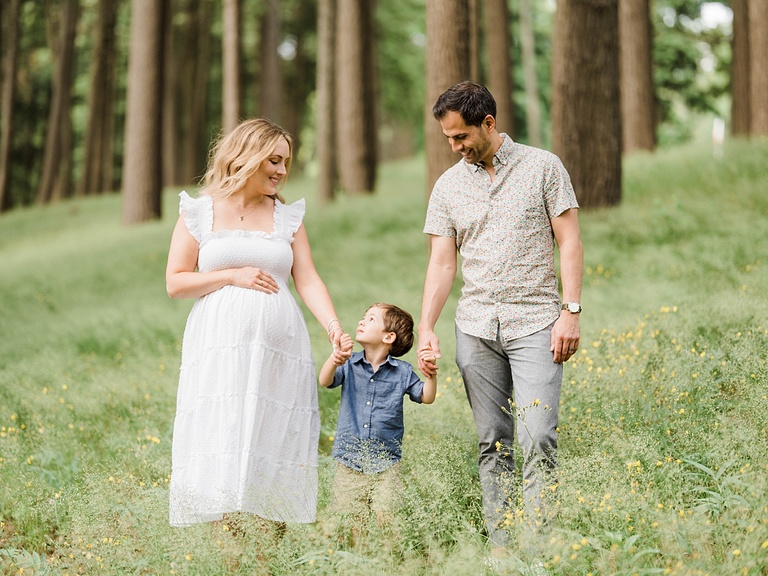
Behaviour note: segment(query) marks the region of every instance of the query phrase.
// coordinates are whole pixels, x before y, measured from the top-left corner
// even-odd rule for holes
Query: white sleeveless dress
[[[252,265],[268,271],[278,283],[279,291],[275,295],[229,285],[199,298],[192,307],[184,333],[176,415],[174,423],[170,488],[170,525],[181,526],[221,519],[224,513],[244,511],[275,521],[308,523],[315,521],[317,496],[317,460],[320,426],[315,368],[303,314],[288,288],[293,259],[291,244],[305,213],[304,199],[287,206],[275,200],[273,233],[237,230],[213,232],[212,198],[204,195],[194,199],[182,191],[179,209],[192,236],[199,242],[199,272]]]

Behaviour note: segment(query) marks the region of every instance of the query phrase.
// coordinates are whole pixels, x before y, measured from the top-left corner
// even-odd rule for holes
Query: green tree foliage
[[[726,32],[722,27],[706,28],[701,19],[702,0],[659,0],[653,4],[653,21],[655,32],[653,43],[654,75],[658,105],[660,138],[660,145],[687,140],[691,136],[692,126],[689,121],[691,112],[720,113],[720,100],[728,88],[728,70],[730,63],[730,45]]]

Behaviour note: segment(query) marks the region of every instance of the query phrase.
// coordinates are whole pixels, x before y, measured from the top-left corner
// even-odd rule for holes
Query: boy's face
[[[390,345],[394,340],[389,338],[395,333],[386,331],[384,321],[384,310],[377,307],[371,307],[366,312],[363,318],[359,321],[356,332],[356,341],[362,345],[368,344],[373,345],[383,344],[387,339]]]

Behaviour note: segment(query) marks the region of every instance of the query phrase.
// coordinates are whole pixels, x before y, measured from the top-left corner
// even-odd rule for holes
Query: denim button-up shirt
[[[365,473],[381,472],[401,459],[401,445],[404,432],[403,401],[406,393],[413,402],[421,403],[424,384],[409,363],[389,356],[374,374],[372,366],[365,358],[364,351],[354,353],[346,363],[336,368],[333,382],[329,388],[341,386],[341,402],[336,434],[332,454],[335,459],[350,468]]]

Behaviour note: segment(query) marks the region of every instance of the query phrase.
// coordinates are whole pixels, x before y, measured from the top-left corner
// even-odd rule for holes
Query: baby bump
[[[251,289],[228,286],[214,292],[198,300],[190,313],[188,330],[197,332],[205,341],[205,347],[227,347],[248,346],[259,344],[279,350],[308,348],[308,335],[302,314],[287,286],[281,284],[277,293],[269,294]]]

